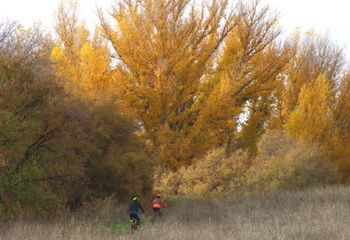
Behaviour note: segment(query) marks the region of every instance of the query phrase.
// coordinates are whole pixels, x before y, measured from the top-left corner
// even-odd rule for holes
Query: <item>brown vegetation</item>
[[[178,239],[191,240],[195,239],[210,240],[218,239],[245,240],[277,239],[284,240],[298,240],[302,239],[315,240],[344,240],[350,238],[350,231],[347,224],[350,220],[348,199],[350,195],[350,188],[340,187],[293,192],[277,192],[271,194],[247,197],[239,197],[222,200],[182,200],[172,205],[166,213],[164,221],[160,223],[152,225],[145,220],[142,229],[134,235],[130,234],[128,226],[125,232],[113,234],[109,225],[100,219],[96,221],[88,220],[70,220],[53,223],[18,223],[1,228],[1,239],[8,240],[39,240],[56,239],[77,240],[82,239],[97,240],[109,240],[116,239],[121,240],[136,239],[145,240],[156,239],[173,240]]]

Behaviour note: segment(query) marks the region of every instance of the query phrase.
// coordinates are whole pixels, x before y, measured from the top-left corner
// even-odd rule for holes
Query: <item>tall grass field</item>
[[[172,240],[192,240],[196,239],[207,240],[227,239],[238,240],[244,239],[249,240],[303,240],[332,240],[341,239],[346,240],[350,239],[350,188],[344,187],[332,187],[332,188],[308,190],[295,192],[278,192],[255,197],[251,196],[247,197],[242,196],[221,200],[189,199],[175,199],[169,200],[169,206],[166,210],[164,218],[160,222],[152,223],[149,219],[150,211],[143,218],[142,227],[133,236],[131,233],[126,209],[115,209],[119,216],[108,219],[100,216],[95,218],[91,217],[84,218],[76,217],[58,221],[18,221],[1,225],[1,240],[113,240],[144,240],[149,239]]]

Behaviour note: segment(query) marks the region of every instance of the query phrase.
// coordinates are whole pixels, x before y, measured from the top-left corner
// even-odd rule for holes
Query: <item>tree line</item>
[[[285,39],[278,23],[278,13],[257,1],[231,3],[227,0],[219,0],[200,3],[193,0],[122,0],[114,3],[110,15],[98,8],[99,25],[92,32],[79,17],[79,7],[75,1],[61,2],[56,11],[55,34],[36,26],[27,29],[13,21],[0,24],[0,214],[7,217],[26,212],[50,213],[62,207],[74,210],[86,202],[111,196],[122,201],[133,195],[148,195],[153,189],[161,192],[199,196],[220,196],[241,191],[258,191],[282,188],[298,188],[335,183],[348,184],[350,177],[350,87],[350,76],[343,49],[332,42],[329,36],[310,31],[305,33],[296,31]]]

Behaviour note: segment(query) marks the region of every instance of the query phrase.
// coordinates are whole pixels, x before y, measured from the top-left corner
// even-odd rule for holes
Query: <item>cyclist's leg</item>
[[[133,213],[131,214],[130,215],[130,221],[136,220],[135,221],[138,226],[139,224],[140,226],[140,219],[139,214]]]
[[[153,208],[153,212],[155,216],[156,215],[158,210],[157,208]]]
[[[130,216],[130,220],[137,219],[138,218],[137,214],[133,213],[130,213],[129,216]]]
[[[159,216],[160,218],[161,215],[160,208],[153,208],[154,214],[155,216]]]
[[[137,224],[140,228],[141,224],[141,220],[139,214],[135,214],[135,218],[137,222]]]
[[[131,228],[131,233],[133,234],[137,227],[137,219],[136,221],[137,216],[133,213],[131,213],[129,214],[130,218]]]

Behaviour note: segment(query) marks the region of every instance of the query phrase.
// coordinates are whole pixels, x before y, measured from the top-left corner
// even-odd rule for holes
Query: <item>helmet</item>
[[[135,198],[134,196],[133,201],[138,201],[139,200],[136,196]]]
[[[162,196],[160,194],[156,194],[156,198],[160,198]]]

